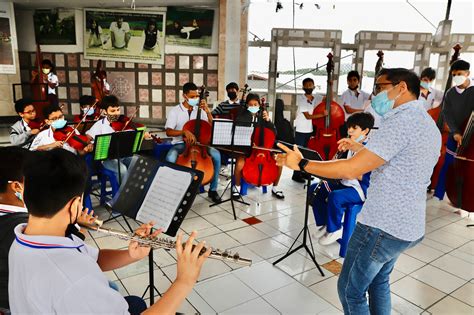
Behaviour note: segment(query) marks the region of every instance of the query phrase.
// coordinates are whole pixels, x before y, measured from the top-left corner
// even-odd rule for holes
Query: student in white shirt
[[[324,117],[328,114],[324,111],[324,115],[319,114],[313,115],[313,110],[323,99],[322,95],[313,94],[314,86],[314,80],[311,78],[305,78],[303,81],[303,85],[304,95],[297,95],[297,112],[294,124],[295,124],[295,140],[296,144],[306,148],[308,141],[313,134],[313,127],[312,120],[315,119]],[[300,171],[294,171],[292,178],[295,181],[302,183],[307,182],[303,179]]]
[[[433,88],[432,84],[436,77],[436,71],[430,67],[423,70],[420,76],[420,93],[419,100],[423,102],[423,105],[426,110],[429,110],[438,107],[441,103],[443,99],[444,93],[441,91]]]
[[[67,122],[64,118],[64,115],[60,107],[54,105],[50,105],[44,108],[43,112],[45,119],[45,123],[51,127],[45,130],[44,130],[38,134],[31,145],[30,150],[35,151],[43,151],[50,150],[56,148],[62,148],[71,152],[75,154],[85,155],[87,153],[92,152],[93,146],[90,144],[85,145],[84,149],[78,151],[66,142],[56,140],[54,136],[55,131],[61,130],[66,126]],[[76,129],[74,134],[79,135],[79,133]],[[69,132],[64,131],[65,135]]]
[[[138,297],[124,298],[116,291],[110,288],[103,272],[119,268],[138,261],[149,255],[150,248],[131,241],[128,250],[117,250],[97,249],[89,246],[76,236],[65,237],[68,224],[76,222],[82,207],[82,195],[87,178],[85,162],[65,150],[54,150],[46,152],[35,152],[27,159],[24,169],[25,186],[24,199],[30,215],[27,224],[20,224],[15,229],[16,238],[9,251],[9,299],[12,314],[53,314],[84,314],[88,313],[127,314],[139,314],[145,311],[156,314],[175,313],[177,309],[191,291],[198,277],[203,263],[210,253],[210,248],[205,254],[199,255],[205,243],[201,243],[193,249],[191,245],[196,235],[194,231],[183,249],[181,233],[177,239],[177,251],[178,263],[176,280],[159,301],[147,310],[145,302]],[[135,233],[143,237],[156,237],[160,231],[151,233],[153,222],[141,226]],[[130,305],[135,305],[135,309],[130,309]]]
[[[353,70],[348,73],[347,78],[348,89],[344,92],[341,96],[342,101],[346,116],[346,120],[349,115],[356,112],[360,112],[364,111],[364,104],[369,98],[370,94],[360,90],[359,88],[360,80],[360,76],[357,71]]]
[[[55,68],[52,62],[48,59],[44,59],[41,64],[42,73],[38,73],[37,71],[33,71],[32,83],[36,81],[39,74],[40,78],[39,82],[47,84],[47,96],[50,103],[54,105],[59,105],[58,98],[56,94],[56,89],[59,85],[59,81],[57,76],[55,73]]]
[[[110,29],[111,38],[113,47],[119,49],[127,49],[131,36],[129,23],[123,21],[123,17],[118,17],[116,21],[112,22],[109,29]]]

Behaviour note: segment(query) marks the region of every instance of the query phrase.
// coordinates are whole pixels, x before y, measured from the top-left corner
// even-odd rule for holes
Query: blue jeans
[[[210,191],[217,191],[220,170],[221,162],[221,156],[219,151],[215,148],[209,147],[208,151],[210,155],[213,162],[214,170],[214,175],[212,180],[210,184]],[[173,146],[168,152],[166,156],[166,161],[171,163],[175,163],[177,159],[179,154],[183,153],[185,149],[185,143],[178,143]]]
[[[389,315],[391,312],[391,303],[389,277],[392,271],[396,261],[401,253],[414,246],[421,241],[423,237],[413,242],[399,239],[379,229],[358,223],[350,239],[346,255],[338,282],[338,292],[345,314],[374,314]],[[368,303],[366,295],[368,291]]]
[[[128,174],[128,168],[132,160],[132,157],[126,157],[120,159],[120,173],[121,181],[118,183],[120,184],[126,181]],[[117,165],[118,161],[117,159],[113,159],[111,160],[106,160],[102,162],[104,168],[114,173],[117,179],[118,182],[119,180],[118,172],[118,168]]]
[[[342,220],[344,212],[348,207],[355,204],[362,203],[362,201],[357,191],[352,187],[348,187],[341,184],[328,184],[330,190],[329,192],[325,184],[321,184],[321,187],[315,196],[312,205],[316,223],[317,226],[321,226],[326,225],[327,232],[332,233],[342,228]],[[317,184],[310,186],[310,192],[312,193],[317,185]]]
[[[449,167],[454,161],[454,156],[447,151],[456,152],[457,147],[457,143],[450,133],[446,145],[446,151],[444,163],[439,174],[438,181],[435,190],[434,196],[443,201],[446,189],[445,184],[447,172]]]

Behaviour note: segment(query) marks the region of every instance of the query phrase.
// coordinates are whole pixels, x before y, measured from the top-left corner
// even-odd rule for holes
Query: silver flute
[[[111,235],[127,241],[134,241],[142,245],[152,247],[150,248],[157,249],[162,248],[168,250],[176,248],[176,242],[170,239],[165,238],[141,236],[134,233],[124,232],[108,228],[101,227],[102,221],[97,219],[93,224],[84,224],[82,223],[79,225],[87,229]],[[252,260],[240,257],[239,253],[233,253],[227,250],[212,249],[209,258],[220,260],[248,266],[252,265]],[[203,254],[208,250],[205,246],[199,254]],[[192,245],[193,249],[197,245]]]

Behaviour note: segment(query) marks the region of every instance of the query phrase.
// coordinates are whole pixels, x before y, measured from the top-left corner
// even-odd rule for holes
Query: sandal
[[[272,195],[273,195],[278,199],[284,199],[285,197],[282,191],[276,191],[272,190]]]

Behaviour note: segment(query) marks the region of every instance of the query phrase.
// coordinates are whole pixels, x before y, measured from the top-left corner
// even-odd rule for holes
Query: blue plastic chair
[[[240,193],[242,196],[246,196],[247,195],[247,191],[249,187],[251,188],[256,186],[254,186],[248,183],[242,178],[241,181],[241,186]],[[262,186],[262,193],[267,193],[267,188],[266,186]]]
[[[345,257],[348,243],[356,225],[356,221],[357,215],[362,209],[363,203],[359,203],[351,205],[347,208],[344,214],[343,231],[342,238],[338,240],[340,247],[339,256]]]

